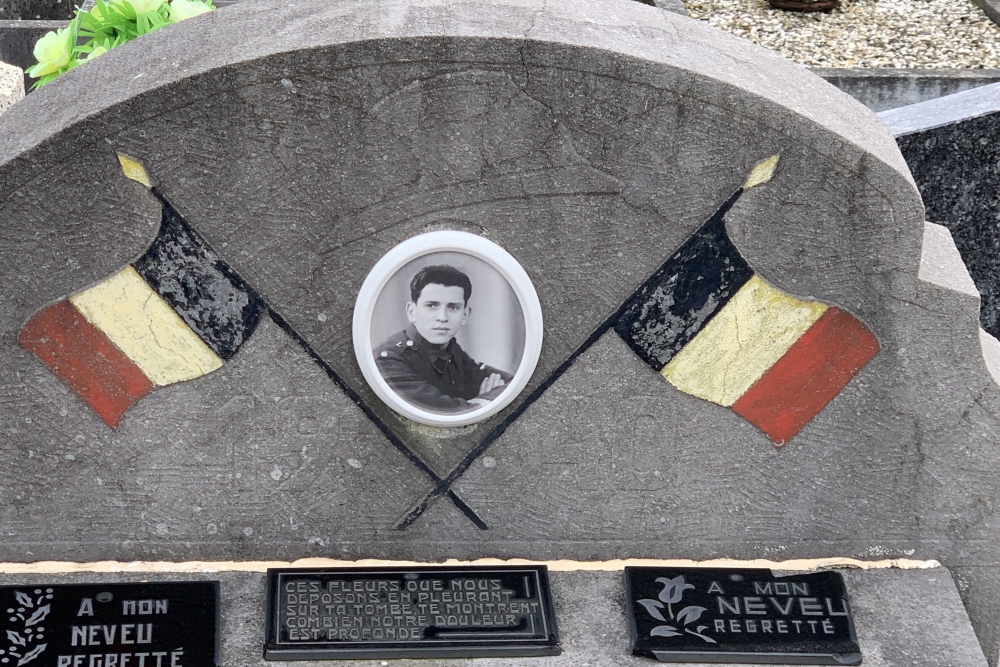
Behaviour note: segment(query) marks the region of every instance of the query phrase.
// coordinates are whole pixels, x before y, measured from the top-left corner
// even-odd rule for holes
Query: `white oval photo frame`
[[[416,422],[439,427],[457,427],[479,422],[495,414],[515,400],[530,380],[540,355],[543,333],[542,311],[537,294],[529,277],[516,259],[501,247],[485,238],[470,233],[457,231],[434,231],[411,238],[394,247],[379,260],[368,274],[358,294],[353,317],[353,340],[356,357],[365,379],[383,402],[396,412]],[[463,253],[486,262],[505,278],[518,299],[524,321],[525,331],[524,350],[519,365],[506,389],[488,404],[467,412],[451,415],[432,412],[411,404],[396,393],[384,379],[376,366],[371,338],[371,323],[378,298],[390,279],[406,264],[425,255],[439,252]]]

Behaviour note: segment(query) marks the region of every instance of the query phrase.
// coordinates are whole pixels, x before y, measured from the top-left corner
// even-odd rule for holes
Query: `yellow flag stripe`
[[[662,376],[680,390],[724,406],[730,406],[758,380],[827,309],[825,304],[800,300],[770,286],[755,275],[735,294],[729,302],[661,371]]]
[[[137,161],[124,154],[119,153],[117,156],[125,176],[130,179],[138,182],[148,187],[152,187],[151,181],[144,167]]]
[[[774,155],[767,159],[760,162],[753,168],[742,189],[747,189],[769,182],[773,175],[779,160],[780,155]]]
[[[198,377],[221,367],[223,361],[194,333],[162,298],[156,294],[135,270],[130,266],[110,278],[95,286],[70,297],[70,301],[85,318],[101,331],[127,356],[132,360],[155,385],[162,386]]]

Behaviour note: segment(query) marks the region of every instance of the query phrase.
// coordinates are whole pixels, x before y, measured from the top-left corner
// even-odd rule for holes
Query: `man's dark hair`
[[[416,304],[420,295],[425,286],[429,284],[440,284],[446,287],[453,286],[462,287],[464,294],[465,305],[467,305],[471,296],[472,287],[471,282],[466,274],[449,265],[433,265],[422,268],[418,271],[411,281],[410,286],[411,301]]]

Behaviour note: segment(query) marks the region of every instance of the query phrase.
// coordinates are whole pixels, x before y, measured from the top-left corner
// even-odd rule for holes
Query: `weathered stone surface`
[[[23,73],[21,69],[15,66],[0,61],[0,114],[4,113],[9,107],[24,97],[25,92],[23,80]]]
[[[948,571],[942,568],[927,570],[891,570],[843,571],[854,614],[864,665],[879,667],[911,667],[918,664],[930,667],[985,667],[986,663]],[[582,665],[633,667],[654,664],[649,659],[631,656],[622,572],[570,572],[551,572],[550,577],[563,654],[558,657],[530,658],[530,664],[545,667],[575,667]],[[265,591],[264,574],[227,572],[215,574],[100,574],[0,576],[0,585],[109,581],[220,580],[222,619],[220,632],[222,665],[312,667],[331,664],[323,661],[264,661],[262,657]],[[469,660],[394,660],[391,664],[406,667],[456,667],[469,664]],[[474,663],[486,667],[511,667],[528,664],[528,658],[479,658]],[[371,666],[373,661],[337,661],[345,667]]]
[[[925,223],[919,196],[893,140],[875,115],[799,67],[689,20],[636,2],[544,0],[465,2],[414,0],[274,3],[248,0],[127,44],[55,81],[0,117],[0,391],[2,559],[268,558],[328,554],[430,559],[487,556],[600,559],[622,556],[914,556],[975,569],[995,566],[999,394],[980,351],[976,296],[918,279]],[[786,293],[843,309],[860,319],[880,343],[880,353],[781,451],[732,411],[674,390],[616,336],[594,331],[743,184],[754,164],[780,153],[773,180],[746,192],[726,217],[728,235],[757,276]],[[515,404],[482,425],[448,431],[416,427],[393,414],[365,385],[351,345],[350,325],[356,292],[375,261],[398,242],[423,231],[446,228],[483,233],[516,256],[534,282],[544,311],[546,343],[525,397],[538,392],[531,406]],[[25,322],[41,308],[110,276],[144,254],[158,233],[160,203],[141,184],[122,178],[115,151],[133,156],[145,165],[158,189],[274,312],[218,372],[150,392],[113,432],[15,339]],[[981,589],[973,583],[965,595],[976,610]],[[433,500],[453,480],[457,497]],[[393,529],[404,514],[413,521],[406,531]],[[985,634],[996,619],[976,617]]]

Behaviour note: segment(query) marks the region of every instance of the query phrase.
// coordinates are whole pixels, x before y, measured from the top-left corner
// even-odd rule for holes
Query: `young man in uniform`
[[[468,411],[484,405],[498,396],[512,378],[510,374],[477,362],[462,350],[455,337],[471,316],[469,301],[472,290],[471,282],[466,274],[447,264],[421,268],[410,282],[410,299],[405,308],[410,325],[403,331],[388,338],[374,352],[377,367],[389,386],[408,402],[433,412],[456,413]]]

